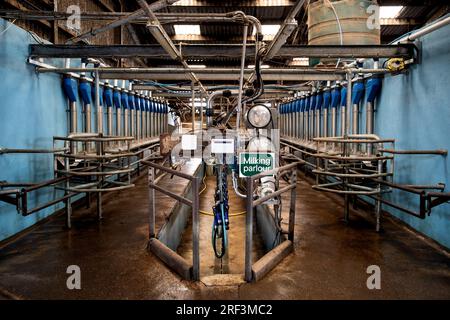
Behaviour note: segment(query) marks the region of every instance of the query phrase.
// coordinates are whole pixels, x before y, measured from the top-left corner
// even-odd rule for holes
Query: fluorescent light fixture
[[[194,2],[196,1],[190,0],[180,0],[172,4],[174,6],[190,6],[194,5]]]
[[[189,65],[188,64],[189,68],[196,69],[206,68],[206,65]]]
[[[264,36],[271,35],[276,35],[280,27],[280,25],[262,25],[261,28],[262,33]],[[254,27],[253,30],[253,37],[256,33],[256,31]]]
[[[397,17],[400,12],[403,8],[403,6],[380,6],[380,16],[379,14],[380,19],[395,18]]]
[[[302,66],[309,66],[309,58],[307,57],[295,57],[294,59],[293,57],[292,63],[289,65]]]
[[[265,64],[261,65],[261,69],[267,69],[271,67],[268,65],[263,65]],[[254,69],[255,67],[255,65],[248,65],[249,70],[250,69]]]
[[[201,35],[200,29],[200,25],[174,25],[175,33],[177,35]]]

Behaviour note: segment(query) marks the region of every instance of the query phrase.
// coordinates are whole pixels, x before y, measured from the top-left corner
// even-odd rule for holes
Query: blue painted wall
[[[61,89],[61,83],[60,76],[56,74],[37,74],[34,67],[26,63],[28,56],[28,44],[36,42],[31,35],[25,31],[0,19],[0,33],[9,26],[8,30],[0,35],[0,72],[2,79],[0,87],[0,147],[11,148],[52,148],[52,136],[57,135],[66,135],[66,100]],[[11,155],[0,155],[0,180],[5,180],[9,182],[32,182],[41,181],[53,178],[53,156],[49,154]],[[0,240],[7,238],[28,227],[55,211],[56,207],[51,207],[36,214],[26,217],[19,215],[13,206],[0,201]],[[30,207],[53,199],[60,192],[49,189],[36,193],[31,200]]]
[[[376,104],[377,110],[375,118],[375,132],[385,138],[396,138],[396,149],[450,149],[450,26],[447,26],[421,38],[422,46],[422,60],[420,64],[411,67],[408,74],[385,78],[383,82],[382,93]],[[433,155],[395,155],[395,173],[394,182],[404,184],[436,184],[440,182],[446,184],[446,192],[450,192],[450,156],[445,157]],[[444,204],[433,209],[431,216],[423,220],[396,211],[389,207],[384,207],[417,230],[434,239],[450,249],[450,204]],[[409,196],[403,192],[394,192],[386,197],[390,200],[404,204],[411,208],[419,208],[417,198]],[[365,115],[364,108],[361,114]]]
[[[37,43],[36,39],[28,32],[0,18],[0,72],[3,81],[0,87],[0,148],[47,149],[53,148],[53,136],[66,136],[68,119],[67,108],[67,101],[62,89],[62,79],[59,74],[49,73],[36,73],[34,66],[26,62],[29,55],[29,44]],[[53,154],[5,154],[0,156],[0,181],[17,182],[40,182],[53,179]],[[65,206],[63,202],[26,217],[18,214],[15,207],[0,201],[0,241],[12,236]],[[53,187],[29,194],[29,209],[62,196],[62,191],[55,191]],[[82,107],[78,93],[77,99],[78,117],[78,132],[82,131],[83,122]],[[59,67],[64,67],[64,59],[45,59],[45,63]],[[95,107],[92,105],[92,129],[96,131],[95,114]],[[71,59],[71,67],[80,67],[81,59]],[[107,107],[103,107],[104,125],[107,123],[106,114]],[[116,125],[114,107],[113,121],[114,131]],[[123,83],[121,79],[118,85],[122,87]],[[81,198],[82,194],[73,199]],[[124,83],[128,87],[129,81]]]

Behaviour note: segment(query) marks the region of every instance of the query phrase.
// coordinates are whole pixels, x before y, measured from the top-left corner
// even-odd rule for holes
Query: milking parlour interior
[[[450,90],[450,7],[446,1],[376,0],[247,0],[243,1],[171,0],[148,1],[99,0],[5,0],[0,3],[0,73],[3,79],[0,89],[0,300],[206,300],[218,306],[173,304],[168,314],[204,317],[277,314],[275,301],[300,300],[448,300],[450,296],[450,159]],[[223,300],[237,300],[235,305],[218,304]]]

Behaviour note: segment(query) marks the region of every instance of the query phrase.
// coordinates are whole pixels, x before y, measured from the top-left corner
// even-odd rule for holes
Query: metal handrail
[[[156,239],[156,233],[155,229],[156,223],[155,214],[156,210],[155,205],[155,190],[159,191],[168,196],[191,207],[192,209],[193,250],[192,271],[192,277],[195,281],[200,279],[200,262],[199,243],[200,239],[199,232],[200,234],[199,209],[199,191],[200,181],[199,177],[186,174],[149,161],[144,160],[141,162],[149,167],[148,173],[149,177],[149,183],[151,202],[149,213],[149,240]],[[183,197],[155,184],[155,168],[167,174],[170,174],[187,180],[191,182],[192,190],[192,200]],[[176,257],[181,261],[185,261],[183,258],[176,254]],[[167,260],[171,258],[166,255]],[[163,243],[159,244],[166,247]],[[164,250],[159,254],[163,254]]]
[[[297,179],[297,166],[300,162],[296,162],[246,178],[247,187],[246,204],[246,230],[245,253],[245,280],[250,283],[254,277],[252,269],[253,227],[253,211],[255,207],[288,191],[291,191],[291,195],[289,213],[289,217],[288,240],[293,243],[294,236],[295,214],[295,203]],[[291,181],[289,185],[259,199],[253,201],[254,185],[254,181],[268,175],[276,175],[279,180],[283,173],[290,170],[292,171],[291,177]]]

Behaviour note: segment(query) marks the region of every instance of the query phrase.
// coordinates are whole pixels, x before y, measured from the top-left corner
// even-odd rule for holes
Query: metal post
[[[125,108],[124,111],[124,136],[129,136],[129,120],[130,122],[129,112],[128,108]]]
[[[376,202],[376,232],[379,232],[381,227],[381,221],[382,205],[381,196],[382,198],[381,188],[381,184],[379,184],[378,183],[377,188],[379,192]],[[383,163],[380,159],[378,162],[378,173],[381,174],[383,169]]]
[[[142,127],[141,119],[141,115],[142,111],[141,110],[142,106],[141,105],[140,109],[136,109],[136,138],[138,143],[141,139],[141,125]]]
[[[359,133],[359,108],[358,104],[354,104],[353,107],[352,125],[352,133],[356,135],[357,134]]]
[[[97,133],[103,133],[103,109],[101,105],[100,104],[100,83],[99,85],[100,79],[98,69],[95,73],[95,91],[96,91],[95,95],[95,99],[97,114]]]
[[[296,187],[294,187],[291,191],[290,207],[289,212],[289,221],[288,240],[289,240],[293,242],[294,240],[295,215],[296,199]],[[296,186],[297,180],[297,167],[294,167],[292,171],[291,181],[291,185],[292,184]]]
[[[248,283],[252,281],[252,256],[253,234],[253,177],[247,177],[246,180],[247,185],[246,220],[246,235],[245,258],[245,279]]]
[[[86,104],[85,107],[85,133],[92,133],[92,129],[91,110],[91,106],[90,104]],[[91,151],[91,142],[90,144],[89,142],[85,144],[86,151],[89,152]]]
[[[107,113],[108,131],[108,135],[112,136],[113,134],[113,127],[112,110],[112,106],[107,106]]]
[[[149,109],[147,112],[147,138],[151,138],[152,137],[152,133],[151,131],[152,127],[151,120],[151,115],[150,106]]]
[[[137,127],[136,123],[137,111],[137,106],[134,107],[136,108],[131,108],[130,115],[130,136],[135,137],[133,138],[137,139],[136,132],[136,127]],[[133,98],[134,100],[134,97]]]
[[[151,137],[157,136],[156,135],[156,123],[155,106],[155,100],[152,99],[151,102],[153,106],[153,111],[151,113]]]
[[[70,134],[76,133],[78,132],[77,105],[76,100],[75,102],[71,102],[69,106],[70,110]],[[71,143],[71,153],[75,154],[76,152],[77,154],[77,143],[73,142],[75,143]]]
[[[374,130],[374,117],[373,111],[374,113],[372,102],[367,102],[366,121],[366,133],[369,134],[373,134]],[[372,153],[373,145],[369,144],[367,145],[368,151],[367,149],[368,155],[372,155]]]
[[[352,72],[348,70],[347,75],[347,87],[346,108],[345,127],[345,135],[344,133],[345,138],[347,138],[350,132],[350,122],[352,102]]]
[[[200,264],[199,241],[200,228],[199,217],[199,195],[200,177],[194,177],[192,181],[192,219],[193,227],[192,225],[193,231],[193,280],[199,281],[200,277]]]
[[[98,192],[97,197],[97,216],[100,221],[102,218],[102,192]],[[103,145],[104,141],[100,141],[96,143],[97,153],[97,155],[102,156],[104,155]],[[98,184],[97,188],[101,188],[103,184],[103,176],[98,176]],[[103,163],[104,159],[102,159],[101,161],[100,159],[99,171],[102,172],[103,170]],[[101,137],[102,139],[103,135],[101,132],[99,135],[100,139]]]
[[[305,112],[304,117],[305,117],[304,122],[304,140],[307,141],[309,140],[309,110]]]
[[[117,136],[121,136],[122,134],[122,121],[121,108],[119,105],[116,110],[116,134]]]
[[[326,106],[323,110],[323,125],[322,123],[323,129],[323,137],[328,137],[329,133],[328,126],[328,109]]]
[[[66,224],[67,228],[71,228],[71,222],[72,208],[71,199],[69,196],[66,200],[65,207],[66,205]],[[66,157],[64,161],[65,165],[65,171],[68,172],[70,171],[70,165],[69,158]],[[68,195],[70,191],[67,190],[70,188],[70,179],[68,178],[65,183],[65,189],[66,187],[65,195]],[[71,146],[74,142],[70,142]]]
[[[300,116],[299,123],[299,132],[298,137],[301,139],[303,139],[304,135],[302,134],[304,134],[303,130],[304,124],[304,112],[300,112],[299,115]]]
[[[191,81],[192,99],[192,130],[194,133],[195,129],[195,86],[194,88],[195,84],[194,81]]]
[[[156,208],[155,207],[155,189],[151,187],[149,189],[149,197],[150,201],[149,212],[149,239],[153,238],[156,236],[155,227],[156,222],[155,217]],[[148,181],[149,185],[153,185],[155,181],[155,168],[151,167],[149,167],[148,174]]]
[[[331,135],[332,137],[336,137],[337,135],[337,121],[336,112],[336,108],[332,108],[331,111]]]
[[[243,84],[244,76],[245,63],[246,51],[247,38],[248,30],[248,25],[246,24],[244,25],[243,34],[242,54],[241,59],[241,67],[239,81],[239,87],[238,102],[236,111],[237,111],[236,125],[236,129],[239,130],[242,105]]]
[[[315,123],[315,137],[320,137],[320,130],[321,132],[320,123],[320,115],[321,113],[320,109],[317,109],[315,112],[316,116]]]

